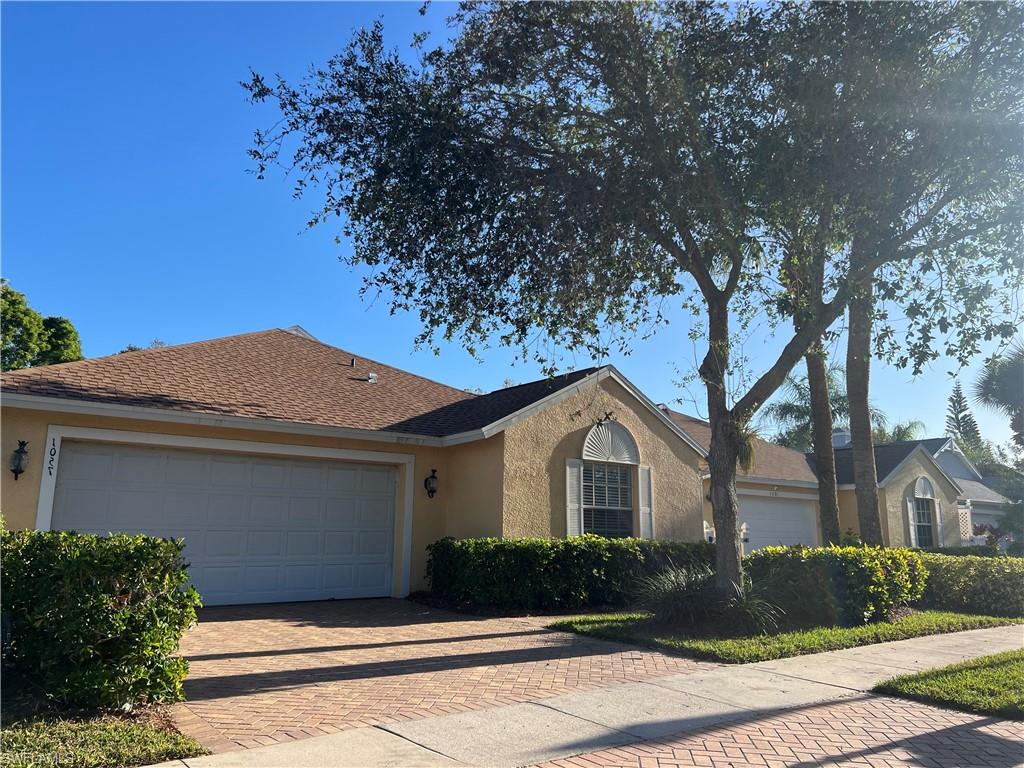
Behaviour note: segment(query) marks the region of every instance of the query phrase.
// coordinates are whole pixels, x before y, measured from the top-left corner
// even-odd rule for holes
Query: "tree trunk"
[[[732,584],[742,584],[742,544],[737,530],[738,502],[735,485],[739,448],[737,424],[728,406],[725,376],[728,365],[729,351],[727,301],[720,301],[708,304],[709,328],[709,349],[700,367],[700,374],[707,390],[711,436],[708,460],[710,475],[710,498],[716,535],[716,556],[715,585],[718,592],[723,595],[731,594]]]
[[[805,355],[810,399],[813,443],[818,480],[819,510],[822,539],[822,544],[838,543],[841,536],[836,483],[835,461],[832,443],[833,424],[824,351],[819,344]]]
[[[869,276],[849,305],[849,327],[846,371],[856,500],[861,541],[871,545],[883,544],[880,518],[877,479],[872,440],[872,428],[869,404],[869,383],[871,348],[873,295]]]

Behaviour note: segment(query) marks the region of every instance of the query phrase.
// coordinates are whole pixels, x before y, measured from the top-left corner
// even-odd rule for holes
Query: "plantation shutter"
[[[583,531],[582,486],[582,472],[583,464],[582,460],[570,458],[566,460],[566,533],[568,537],[581,535]]]
[[[912,547],[917,547],[917,536],[915,514],[915,503],[913,498],[908,498],[907,503],[908,513],[910,545]]]
[[[650,467],[640,465],[639,470],[639,486],[638,491],[640,526],[639,538],[654,539],[654,532],[652,508],[652,480]]]
[[[937,546],[945,546],[943,535],[942,508],[941,501],[937,499],[934,499],[935,512],[937,536]]]

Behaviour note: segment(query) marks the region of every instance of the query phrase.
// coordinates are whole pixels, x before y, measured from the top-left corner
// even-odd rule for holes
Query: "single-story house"
[[[584,531],[697,541],[703,536],[702,447],[611,365],[476,395],[325,345],[298,328],[277,329],[2,374],[4,456],[26,440],[29,454],[20,478],[4,472],[0,494],[6,524],[12,528],[67,529],[89,532],[132,531],[185,538],[193,577],[207,604],[400,595],[424,586],[426,546],[444,536],[563,536]]]
[[[965,492],[959,480],[953,478],[936,459],[934,447],[937,442],[946,443],[950,438],[936,440],[918,440],[876,445],[874,451],[884,543],[890,546],[960,546],[964,540],[964,529],[960,515],[960,499]],[[841,530],[859,533],[850,436],[848,432],[837,431],[833,436]]]
[[[3,451],[11,457],[22,440],[29,450],[19,473],[5,472],[0,483],[0,508],[8,527],[99,532],[126,531],[184,538],[192,576],[207,605],[402,595],[425,586],[426,546],[443,537],[559,537],[587,532],[693,541],[714,537],[706,465],[708,424],[654,403],[612,366],[591,368],[483,394],[473,394],[323,344],[297,326],[3,373]],[[752,470],[739,476],[740,521],[746,523],[747,551],[768,544],[819,543],[815,474],[805,455],[758,440]],[[891,544],[925,542],[924,523],[917,519],[908,535],[906,510],[931,509],[932,540],[960,541],[954,514],[961,489],[923,448],[894,461],[884,445],[878,453]],[[844,525],[857,529],[848,491],[840,488]]]
[[[986,479],[966,456],[954,438],[947,437],[922,441],[950,477],[954,478],[962,490],[958,503],[965,539],[969,539],[972,535],[975,526],[986,526],[998,528],[1005,513],[1005,505],[1012,501],[990,485],[992,479]]]

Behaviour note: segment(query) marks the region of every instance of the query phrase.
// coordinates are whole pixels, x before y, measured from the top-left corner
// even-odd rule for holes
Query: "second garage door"
[[[802,544],[814,547],[818,542],[817,521],[815,503],[809,500],[755,496],[739,494],[739,520],[749,525],[749,541],[745,546],[745,551],[749,552],[767,546]]]
[[[65,441],[60,458],[51,527],[104,534],[121,531],[185,539],[192,578],[206,605],[388,596],[391,592],[394,547],[395,469],[386,466],[252,456],[99,443]]]

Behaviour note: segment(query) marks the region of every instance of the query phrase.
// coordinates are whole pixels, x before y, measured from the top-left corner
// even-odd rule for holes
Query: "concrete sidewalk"
[[[748,723],[788,712],[873,698],[866,695],[880,681],[894,676],[1011,649],[1023,647],[1024,627],[1013,626],[939,635],[747,665],[707,665],[709,670],[577,692],[531,702],[358,729],[267,747],[170,762],[161,765],[194,768],[229,768],[236,766],[310,768],[333,766],[361,766],[368,768],[467,765],[505,767],[529,765],[583,753],[741,722]]]

